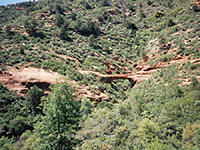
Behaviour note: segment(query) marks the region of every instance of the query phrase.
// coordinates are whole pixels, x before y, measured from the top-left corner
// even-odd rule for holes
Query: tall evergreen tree
[[[76,97],[74,94],[74,90],[70,86],[65,83],[64,83],[60,85],[55,85],[50,96],[49,97],[46,104],[45,105],[43,111],[44,115],[41,119],[41,122],[38,122],[35,127],[36,143],[36,149],[55,150],[70,150],[74,148],[76,144],[75,134],[78,129],[78,124],[80,115],[79,111],[80,107],[79,101],[75,101]]]

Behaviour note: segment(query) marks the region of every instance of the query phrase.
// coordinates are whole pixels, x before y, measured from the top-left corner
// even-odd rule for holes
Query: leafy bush
[[[181,15],[178,20],[180,22],[184,22],[192,18],[192,16],[190,15]]]
[[[11,35],[12,33],[11,29],[13,28],[9,25],[7,25],[4,30],[7,35]]]
[[[87,2],[85,1],[84,0],[84,5],[85,9],[92,9],[91,5]]]
[[[64,24],[64,20],[61,14],[57,14],[56,17],[56,23],[55,24],[60,27],[61,26]]]
[[[83,21],[77,20],[74,25],[74,29],[81,33],[81,34],[86,35],[92,35],[90,34],[98,35],[100,31],[100,28],[92,22],[88,20],[86,23],[81,22]]]
[[[24,26],[26,30],[29,34],[34,35],[37,29],[38,24],[36,20],[34,19],[30,20],[26,19],[24,23]]]
[[[100,5],[103,6],[110,6],[109,0],[100,0]]]
[[[131,22],[126,20],[124,23],[124,25],[125,25],[127,29],[137,30],[138,29],[135,24]]]
[[[76,20],[76,16],[77,16],[75,12],[72,12],[70,15],[70,16],[72,20]]]
[[[70,37],[69,37],[65,27],[61,27],[59,34],[60,39],[65,40],[66,40],[70,41]]]

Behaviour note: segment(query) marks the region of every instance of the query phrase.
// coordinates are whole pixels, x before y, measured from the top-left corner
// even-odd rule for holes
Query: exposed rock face
[[[9,90],[13,91],[18,95],[21,97],[24,97],[30,88],[35,85],[39,87],[39,88],[43,90],[45,95],[49,95],[50,93],[50,85],[61,82],[67,82],[73,86],[77,89],[78,100],[81,100],[84,95],[86,97],[97,103],[101,101],[102,100],[109,100],[107,93],[103,92],[95,93],[90,92],[89,87],[88,87],[84,85],[80,85],[76,82],[67,80],[64,76],[60,75],[59,74],[52,71],[45,71],[47,70],[32,67],[26,68],[22,68],[18,70],[14,68],[10,67],[7,67],[8,70],[0,74],[0,81],[3,85],[8,87]]]
[[[71,56],[61,55],[57,55],[65,59],[69,59],[68,60],[72,61],[77,64],[79,61],[78,59],[70,57]]]
[[[129,80],[132,86],[134,86],[139,83],[150,78],[152,73],[158,72],[157,71],[157,69],[162,68],[164,68],[173,64],[182,64],[188,62],[195,64],[193,63],[200,63],[200,59],[193,59],[189,60],[188,57],[190,56],[180,56],[178,55],[170,61],[168,62],[158,62],[157,64],[153,65],[149,65],[147,61],[148,61],[149,57],[145,57],[140,63],[141,64],[136,65],[135,70],[136,68],[137,72],[133,72],[126,74],[107,74],[109,75],[102,74],[98,72],[92,71],[83,70],[79,70],[80,73],[85,74],[93,74],[99,78],[101,82],[105,83],[109,83],[112,84],[113,80],[121,79],[125,79]],[[151,57],[156,59],[156,55]]]
[[[31,67],[29,68],[23,68],[19,70],[16,69],[9,66],[7,71],[0,74],[0,82],[2,82],[4,86],[6,86],[11,90],[15,92],[20,96],[23,97],[32,86],[36,85],[43,90],[45,94],[48,94],[50,91],[49,85],[54,84],[58,81],[55,81],[60,77],[59,74],[55,73],[50,71],[48,72],[43,69],[39,69]]]
[[[106,75],[96,72],[93,71],[79,70],[80,73],[85,74],[90,74],[92,73],[99,78],[100,78],[100,81],[104,83],[108,83],[112,84],[113,81],[119,79],[124,79],[129,80],[132,86],[133,86],[137,83],[141,82],[146,79],[149,79],[151,75],[147,74],[146,72],[142,72],[142,71],[137,73],[123,74],[114,74]]]
[[[65,77],[54,72],[32,67],[26,68],[22,68],[18,70],[12,67],[7,67],[7,71],[0,73],[0,81],[3,85],[8,87],[12,91],[16,92],[19,96],[24,97],[25,95],[32,86],[36,85],[44,91],[45,95],[47,95],[51,92],[49,86],[56,83],[61,82],[67,82],[75,87],[77,90],[78,99],[81,100],[83,96],[88,98],[98,104],[101,100],[105,100],[109,101],[108,95],[105,91],[100,91],[96,93],[90,91],[89,87],[84,85],[80,85],[75,81],[68,81]],[[151,65],[148,64],[148,58],[156,59],[156,55],[153,56],[145,57],[141,62],[134,67],[137,71],[124,74],[112,74],[115,69],[110,66],[110,74],[102,74],[98,72],[92,71],[83,70],[79,70],[80,73],[85,74],[89,74],[93,73],[101,82],[113,84],[113,80],[122,79],[129,80],[132,86],[134,86],[145,80],[149,79],[152,73],[156,72],[160,68],[164,68],[170,65],[175,64],[182,64],[188,62],[195,64],[200,64],[200,58],[196,59],[188,59],[189,56],[178,56],[174,57],[171,61],[165,62],[160,61],[157,64]],[[190,84],[190,79],[178,79],[183,81],[179,86]],[[74,61],[74,63],[78,63],[78,59],[65,57],[67,59]],[[196,77],[200,80],[200,75]]]
[[[77,82],[73,81],[72,80],[72,84],[75,86],[76,90],[77,88],[78,100],[80,100],[83,98],[81,97],[86,97],[92,101],[94,101],[96,104],[103,100],[109,101],[108,94],[106,92],[102,92],[96,93],[90,92],[89,87],[88,87],[84,85],[79,85]]]

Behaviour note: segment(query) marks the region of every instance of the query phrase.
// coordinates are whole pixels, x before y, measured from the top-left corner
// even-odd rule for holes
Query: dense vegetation
[[[178,149],[188,149],[195,150],[200,149],[200,83],[196,77],[200,75],[200,65],[189,63],[175,64],[159,70],[149,79],[132,88],[129,82],[125,80],[115,80],[113,85],[101,83],[93,74],[87,75],[81,74],[78,70],[91,70],[106,74],[122,74],[134,71],[137,64],[145,56],[157,54],[156,58],[148,61],[150,65],[160,62],[168,62],[178,55],[191,59],[200,58],[199,46],[200,42],[200,8],[191,0],[117,0],[113,1],[109,0],[48,0],[36,2],[27,2],[6,6],[0,6],[0,74],[5,71],[7,66],[12,66],[18,69],[22,66],[33,66],[39,68],[48,69],[68,77],[70,81],[74,80],[80,84],[89,86],[92,92],[107,91],[110,102],[102,101],[96,105],[84,96],[81,101],[77,101],[76,89],[65,83],[57,84],[51,87],[51,94],[46,97],[41,89],[36,86],[31,87],[24,98],[20,98],[0,83],[0,149],[21,149],[25,150],[50,149],[68,150],[75,149],[85,150],[96,149],[125,149],[129,150],[138,149],[156,150],[163,149],[169,150]],[[180,79],[188,79],[192,80],[190,85],[182,85]],[[64,56],[73,58],[78,61],[73,61]],[[174,51],[172,54],[167,51]],[[111,65],[115,69],[110,69]]]

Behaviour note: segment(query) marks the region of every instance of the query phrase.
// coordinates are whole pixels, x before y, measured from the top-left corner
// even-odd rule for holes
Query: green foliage
[[[181,17],[177,20],[180,22],[184,22],[192,18],[192,16],[190,15],[184,15],[180,16]]]
[[[43,95],[43,91],[40,89],[35,85],[34,86],[30,88],[30,89],[26,95],[26,106],[30,112],[30,113],[34,115],[42,113],[41,112],[41,108],[39,106],[41,102],[41,96]]]
[[[157,124],[150,120],[146,118],[144,119],[140,122],[139,121],[138,127],[139,125],[138,130],[139,133],[138,134],[142,137],[144,141],[146,141],[150,142],[150,140],[151,140],[158,137],[160,130],[158,124]]]
[[[200,12],[200,8],[196,5],[194,4],[192,7],[194,12]]]
[[[12,33],[11,29],[13,28],[9,25],[7,25],[4,30],[7,35],[11,35]]]
[[[138,29],[135,24],[129,21],[125,20],[125,23],[124,23],[127,29],[132,29],[133,31]]]
[[[172,19],[168,19],[170,20],[167,20],[167,27],[172,27],[172,26],[176,25]]]
[[[198,139],[200,138],[200,126],[199,122],[194,123],[196,124],[187,123],[185,128],[183,130],[182,137],[185,142],[184,147],[187,149],[199,149],[200,147]]]
[[[37,29],[38,24],[36,20],[35,19],[31,19],[31,20],[26,19],[24,23],[24,26],[26,30],[29,34],[34,35]]]
[[[110,1],[108,0],[100,0],[100,5],[103,6],[110,6]]]
[[[200,88],[200,84],[198,80],[194,77],[191,78],[192,81],[190,87],[194,90],[199,90]]]
[[[64,24],[64,20],[61,14],[57,14],[56,17],[56,23],[55,24],[60,27],[61,26]]]
[[[61,27],[59,34],[60,39],[70,41],[70,37],[68,35],[67,31],[65,27]]]
[[[81,34],[86,35],[92,35],[90,34],[98,35],[100,31],[100,28],[96,25],[94,25],[96,24],[88,20],[86,23],[81,22],[83,21],[77,20],[76,21],[74,24],[74,29],[81,33]]]
[[[147,0],[147,4],[150,5],[153,3],[149,0]]]
[[[10,139],[7,137],[2,136],[0,139],[0,146],[1,150],[8,150],[12,148],[12,145],[11,147],[13,140],[12,138]]]
[[[77,14],[74,12],[73,11],[70,15],[70,16],[72,20],[76,20]]]
[[[84,0],[83,4],[86,10],[87,9],[92,9],[91,5],[87,2],[85,1]]]
[[[90,46],[94,46],[95,44],[95,39],[94,35],[90,35],[88,38],[89,47]]]
[[[147,143],[147,148],[145,149],[150,150],[156,150],[154,149],[159,150],[174,150],[176,149],[171,146],[166,144],[161,143],[158,139],[155,139],[154,141],[148,144]]]
[[[0,125],[1,123],[0,130],[0,137],[4,136],[7,137],[12,138],[10,137],[18,138],[24,131],[28,129],[32,130],[32,124],[33,118],[30,114],[30,116],[28,116],[29,114],[26,110],[25,112],[24,102],[15,95],[9,91],[8,90],[8,89],[3,87],[1,83],[0,86],[0,107],[1,105],[0,114]]]
[[[185,56],[192,62],[194,58],[199,58],[199,8],[188,0],[176,0],[172,1],[152,0],[143,1],[139,0],[123,0],[117,1],[105,0],[79,1],[47,0],[49,1],[27,2],[21,3],[7,7],[0,7],[0,73],[6,70],[7,65],[18,68],[29,65],[54,71],[66,76],[71,80],[75,80],[79,84],[94,94],[108,93],[108,102],[103,101],[94,106],[89,99],[83,98],[81,105],[72,102],[70,96],[75,93],[66,90],[67,95],[63,96],[62,88],[55,86],[51,96],[47,100],[42,114],[41,91],[35,87],[31,88],[25,99],[20,99],[6,88],[0,85],[0,137],[0,147],[6,149],[69,149],[76,148],[75,143],[79,143],[77,149],[167,149],[200,149],[199,130],[199,81],[191,76],[199,77],[199,64],[185,63],[182,67],[176,66],[157,70],[158,74],[152,74],[152,79],[140,83],[132,89],[128,80],[114,80],[112,85],[101,83],[95,75],[83,75],[78,70],[91,70],[107,74],[115,73],[120,74],[125,74],[135,70],[136,66],[142,57],[157,54],[156,58],[146,62],[146,65],[156,65],[161,60],[163,64],[171,65],[170,60],[177,54]],[[193,82],[188,86],[180,86],[183,78]],[[78,119],[83,129],[76,133]],[[177,49],[174,54],[167,53]]]
[[[20,54],[24,54],[25,47],[21,47],[20,50]]]
[[[1,101],[0,102],[0,107],[1,105],[0,109],[1,107],[0,112],[4,113],[2,112],[7,112],[9,108],[9,105],[13,102],[14,102],[16,97],[9,92],[7,88],[4,88],[2,84],[0,82],[0,90],[1,88],[0,93],[1,91],[0,97]]]
[[[62,7],[58,4],[56,4],[55,8],[56,12],[62,14],[64,11]]]
[[[83,119],[87,118],[88,115],[92,113],[92,109],[94,108],[94,104],[88,99],[85,97],[83,97],[82,100],[81,104],[80,111],[83,117]]]
[[[67,65],[66,65],[62,62],[55,60],[49,60],[45,62],[41,62],[43,63],[41,64],[44,69],[51,69],[51,70],[59,72],[61,74],[67,74],[65,72],[67,69]]]
[[[62,84],[54,85],[54,87],[51,94],[48,99],[43,109],[44,116],[41,117],[41,122],[38,122],[35,126],[35,135],[37,140],[33,142],[35,142],[35,149],[61,149],[59,150],[68,149],[73,149],[77,142],[77,141],[74,136],[76,132],[78,129],[78,124],[80,116],[79,109],[80,111],[80,105],[78,101],[76,101],[76,97],[73,92],[74,92],[73,88],[72,88],[68,85],[65,83]]]
[[[99,103],[95,111],[92,112],[85,121],[82,129],[79,133],[79,138],[84,139],[83,143],[78,147],[83,148],[92,149],[92,146],[98,149],[100,147],[104,146],[104,142],[111,149],[125,149],[128,147],[131,149],[162,149],[166,150],[171,149],[179,149],[183,148],[198,149],[197,139],[199,138],[199,107],[198,109],[199,97],[198,90],[199,83],[195,80],[191,87],[181,87],[171,81],[175,78],[174,75],[175,68],[170,68],[161,74],[167,78],[166,82],[161,80],[160,83],[152,85],[155,80],[146,81],[143,85],[140,85],[132,90],[129,98],[122,102],[108,107]],[[156,76],[154,79],[160,80]],[[168,81],[169,86],[165,86]],[[191,125],[186,125],[188,121]],[[97,143],[93,144],[95,140]],[[142,86],[145,85],[145,88]]]

